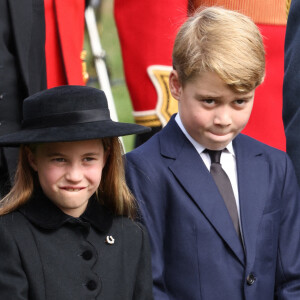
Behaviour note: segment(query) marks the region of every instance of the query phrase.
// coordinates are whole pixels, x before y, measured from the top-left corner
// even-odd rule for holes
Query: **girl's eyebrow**
[[[89,152],[91,153],[86,153],[81,156],[94,156],[99,155],[99,152]]]
[[[65,155],[59,152],[53,152],[46,155],[49,157],[58,156],[63,156]]]
[[[47,153],[47,157],[63,156],[65,156],[67,155],[59,152],[53,152],[48,154]],[[87,152],[89,153],[85,153],[80,156],[95,156],[99,155],[99,152]]]

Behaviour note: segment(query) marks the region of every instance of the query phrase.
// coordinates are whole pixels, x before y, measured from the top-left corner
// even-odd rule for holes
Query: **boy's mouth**
[[[231,133],[230,131],[228,132],[209,132],[212,134],[218,136],[225,136]]]

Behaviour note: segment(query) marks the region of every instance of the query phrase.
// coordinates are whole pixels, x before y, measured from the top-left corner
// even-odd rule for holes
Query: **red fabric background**
[[[188,1],[184,0],[141,1],[135,0],[115,0],[115,17],[121,44],[126,79],[132,101],[133,109],[137,112],[156,109],[157,95],[155,89],[146,72],[147,66],[158,64],[172,66],[171,56],[173,43],[178,27],[186,20]],[[286,26],[280,25],[258,25],[263,35],[266,48],[266,77],[264,82],[256,91],[254,107],[250,120],[243,132],[263,142],[285,151],[285,138],[282,117],[282,92],[284,57],[284,39]]]
[[[84,16],[85,0],[45,0],[46,41],[45,49],[46,53],[47,83],[48,88],[66,84],[83,85],[82,66],[80,55],[83,48],[84,28],[85,23]]]

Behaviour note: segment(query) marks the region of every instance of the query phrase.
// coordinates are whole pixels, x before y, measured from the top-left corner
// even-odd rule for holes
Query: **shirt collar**
[[[108,231],[112,224],[113,218],[113,214],[106,208],[100,204],[95,195],[90,198],[88,205],[85,211],[79,218],[75,218],[66,214],[59,209],[56,205],[45,196],[43,192],[40,189],[34,193],[34,195],[24,205],[19,208],[19,211],[28,219],[33,223],[38,226],[45,229],[57,229],[61,227],[66,223],[76,223],[84,225],[87,225],[87,223],[95,227],[97,230],[105,232]]]
[[[192,144],[195,148],[199,154],[203,152],[206,148],[199,143],[189,135],[189,134],[186,130],[181,120],[179,111],[175,117],[175,120],[181,130],[187,138]],[[230,154],[231,153],[234,157],[235,155],[235,153],[233,147],[232,140],[226,147],[226,148]]]

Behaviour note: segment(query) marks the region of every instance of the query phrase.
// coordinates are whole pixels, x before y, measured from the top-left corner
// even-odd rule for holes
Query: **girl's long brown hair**
[[[101,139],[103,144],[105,153],[108,155],[106,163],[102,173],[101,183],[96,193],[99,202],[110,209],[114,213],[117,215],[124,215],[134,219],[136,215],[136,206],[134,198],[126,184],[123,159],[122,155],[123,153],[121,143],[117,137],[113,137],[111,138],[105,138]],[[22,145],[20,148],[19,160],[15,177],[15,182],[11,190],[0,202],[0,215],[3,215],[13,211],[28,201],[34,191],[35,181],[35,173],[29,164],[27,156],[27,147],[34,151],[35,146],[29,145],[30,146]]]
[[[133,219],[136,215],[136,205],[135,200],[127,185],[125,180],[125,176],[122,145],[117,137],[111,138],[103,138],[102,140],[104,148],[104,151],[108,153],[107,161],[103,170],[102,175],[101,182],[98,191],[98,198],[100,202],[111,209],[115,214],[120,215],[126,215]]]

